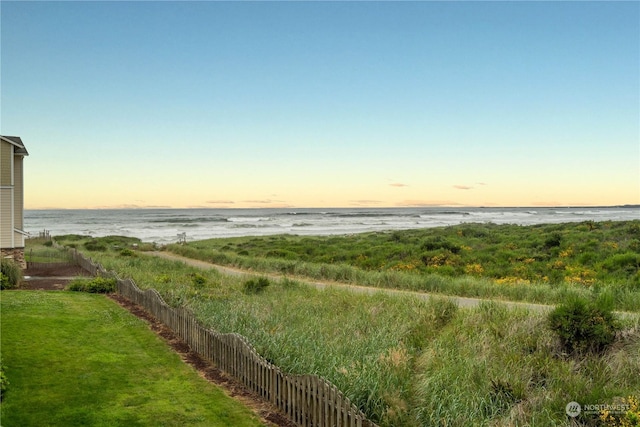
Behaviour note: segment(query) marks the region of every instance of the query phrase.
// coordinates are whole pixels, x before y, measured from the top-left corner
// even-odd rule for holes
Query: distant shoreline
[[[440,205],[418,206],[390,206],[378,207],[374,206],[364,207],[216,207],[204,206],[182,207],[159,206],[127,207],[102,207],[80,208],[47,207],[39,208],[25,208],[25,211],[67,210],[192,210],[288,210],[315,210],[322,209],[335,210],[339,209],[360,210],[370,210],[375,209],[379,210],[404,209],[508,209],[608,209],[613,208],[632,209],[636,209],[640,208],[640,204],[624,204],[620,205],[568,205],[546,206],[454,206]]]
[[[378,208],[239,208],[230,209],[210,208],[132,209],[94,209],[26,210],[24,217],[24,231],[36,234],[46,229],[51,235],[75,234],[96,236],[117,235],[137,237],[146,242],[168,243],[178,241],[178,235],[185,235],[189,241],[221,237],[259,236],[282,234],[307,235],[334,235],[448,226],[466,223],[484,223],[524,225],[589,221],[615,221],[640,219],[640,209],[631,205],[608,207],[544,207],[495,208],[429,207]]]

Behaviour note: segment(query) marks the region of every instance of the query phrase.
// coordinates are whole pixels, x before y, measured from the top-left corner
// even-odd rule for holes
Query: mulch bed
[[[110,294],[109,297],[136,316],[146,321],[154,332],[166,341],[177,354],[187,363],[195,368],[201,376],[220,387],[230,396],[240,401],[255,412],[266,425],[280,427],[295,427],[296,425],[287,419],[273,406],[245,388],[242,384],[227,375],[195,352],[169,328],[139,306],[116,294]],[[78,266],[61,265],[33,268],[28,268],[22,272],[25,278],[19,289],[32,290],[62,290],[73,278],[81,276],[91,276],[87,271]]]

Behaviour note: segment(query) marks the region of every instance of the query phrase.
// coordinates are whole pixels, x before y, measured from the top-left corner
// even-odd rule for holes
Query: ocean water
[[[588,221],[629,220],[640,219],[640,206],[619,207],[521,208],[443,208],[437,207],[413,208],[257,209],[168,209],[76,210],[25,210],[25,230],[33,235],[46,230],[53,235],[78,234],[95,236],[118,235],[137,237],[146,242],[169,243],[178,241],[178,233],[185,233],[188,241],[220,237],[259,236],[278,234],[319,235],[351,234],[360,232],[438,227],[467,223],[519,224],[523,225]]]

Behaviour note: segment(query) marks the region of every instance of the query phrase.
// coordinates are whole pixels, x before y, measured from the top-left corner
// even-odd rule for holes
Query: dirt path
[[[287,276],[295,280],[315,287],[319,289],[325,289],[333,287],[360,293],[373,294],[379,292],[383,292],[394,295],[408,295],[426,300],[432,297],[447,297],[454,301],[461,307],[474,307],[483,301],[496,301],[502,303],[511,308],[519,307],[539,311],[544,311],[551,310],[553,306],[538,304],[508,301],[461,297],[417,292],[393,289],[380,288],[363,286],[334,282],[321,282],[315,281],[302,277],[295,277]],[[180,261],[192,266],[203,269],[209,269],[213,268],[225,274],[237,276],[262,276],[277,280],[284,278],[286,276],[269,273],[254,272],[223,266],[189,258],[178,255],[168,252],[148,252],[147,254],[170,260]]]
[[[23,271],[24,279],[21,285],[21,289],[30,290],[62,290],[69,282],[78,277],[89,276],[87,271],[78,266],[64,265],[59,266],[52,264],[45,267],[30,267]]]

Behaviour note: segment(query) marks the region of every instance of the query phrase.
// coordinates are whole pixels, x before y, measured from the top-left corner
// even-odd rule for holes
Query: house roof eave
[[[15,146],[17,148],[14,152],[15,154],[24,156],[28,156],[29,154],[20,137],[14,136],[6,136],[0,135],[0,139],[1,139]]]

